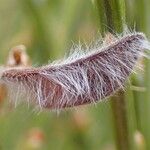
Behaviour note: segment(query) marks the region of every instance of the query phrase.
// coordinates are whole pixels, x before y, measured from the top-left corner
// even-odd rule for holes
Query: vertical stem
[[[124,0],[97,0],[96,2],[99,16],[100,24],[100,30],[103,36],[104,34],[104,33],[108,31],[112,33],[113,32],[122,32],[124,24],[125,24],[125,5]]]
[[[125,5],[124,0],[97,0],[97,6],[99,14],[100,20],[100,28],[103,36],[105,34],[103,33],[107,31],[112,32],[121,32],[123,31],[123,27],[125,23]],[[124,91],[120,90],[118,93],[118,95],[113,97],[112,98],[111,104],[113,113],[115,130],[116,136],[116,141],[117,149],[120,150],[128,150],[130,149],[129,142],[128,128],[127,121],[126,102],[125,99]]]
[[[146,62],[145,71],[146,69],[145,74],[145,82],[146,86],[145,101],[145,113],[144,117],[146,122],[145,123],[145,129],[146,127],[145,131],[146,139],[147,149],[150,149],[150,60],[147,59]],[[144,17],[145,15],[145,31],[150,39],[150,26],[149,28],[150,22],[149,15],[150,5],[150,1],[148,0],[144,0],[144,6],[143,10],[145,10],[144,16],[141,17]]]
[[[138,126],[140,131],[143,135],[143,137],[145,141],[146,147],[145,149],[150,149],[150,141],[149,143],[150,137],[150,115],[149,117],[150,111],[150,60],[146,59],[145,62],[145,66],[144,77],[142,74],[142,78],[139,78],[137,75],[134,82],[136,86],[145,86],[145,90],[146,89],[143,93],[138,91],[139,92],[134,92],[135,99],[136,104],[138,107],[137,113],[138,121]],[[133,6],[135,8],[133,12],[134,13],[134,17],[136,22],[136,26],[138,30],[143,32],[150,37],[150,30],[149,26],[150,22],[149,16],[150,2],[149,0],[134,0]],[[138,10],[140,11],[137,11]]]
[[[104,35],[104,34],[106,30],[106,26],[104,25],[107,21],[106,20],[106,16],[105,12],[104,1],[102,0],[96,0],[96,4],[98,12],[99,17],[99,21],[100,31],[103,37]]]
[[[150,85],[150,60],[145,60],[145,74],[144,78],[145,82],[144,85],[146,86],[146,90],[143,97],[142,101],[143,105],[143,111],[141,119],[142,128],[143,134],[145,138],[146,142],[146,148],[149,149],[150,149],[150,117]],[[149,16],[150,2],[149,0],[145,0],[141,1],[142,0],[138,0],[135,2],[136,8],[139,10],[140,8],[140,11],[136,11],[137,12],[136,17],[137,15],[137,21],[138,27],[141,31],[145,32],[148,36],[150,39],[150,30],[149,26],[150,22]]]
[[[126,106],[125,95],[124,91],[122,91],[120,90],[117,94],[116,98],[114,95],[111,99],[112,100],[111,103],[113,113],[114,121],[116,136],[116,145],[118,150],[129,150],[129,137],[128,130],[127,119]]]
[[[48,59],[50,55],[51,43],[51,42],[52,41],[48,40],[47,29],[44,23],[43,19],[44,19],[41,15],[39,10],[36,7],[33,1],[31,0],[23,0],[21,1],[25,11],[28,13],[29,17],[30,17],[34,32],[34,40],[35,38],[34,42],[35,44],[34,48],[36,49],[36,53],[34,54],[37,59],[40,62],[38,63],[43,63],[47,62]],[[51,55],[53,55],[52,51],[51,50]]]

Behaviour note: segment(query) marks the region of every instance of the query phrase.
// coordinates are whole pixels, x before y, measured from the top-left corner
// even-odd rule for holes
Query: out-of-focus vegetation
[[[90,0],[9,0],[1,0],[0,11],[0,63],[5,64],[10,48],[19,44],[24,44],[26,46],[33,65],[37,66],[62,57],[68,51],[72,44],[72,41],[78,43],[79,41],[89,43],[98,35],[99,29],[99,15],[97,7],[97,4]],[[113,113],[110,103],[112,101],[108,101],[92,106],[84,106],[73,109],[62,111],[58,116],[56,112],[45,110],[39,113],[26,105],[19,105],[15,108],[10,105],[0,101],[0,150],[66,150],[112,150],[117,148],[116,144],[116,131],[114,126]],[[150,149],[150,66],[150,61],[142,61],[145,71],[132,76],[130,85],[127,85],[125,95],[127,118],[128,129],[131,149],[142,150]],[[150,18],[149,16],[150,0],[126,0],[126,21],[128,26],[133,28],[135,26],[136,30],[145,32],[150,38]]]

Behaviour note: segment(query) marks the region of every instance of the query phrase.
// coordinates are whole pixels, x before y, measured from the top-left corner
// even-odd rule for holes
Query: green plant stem
[[[97,0],[97,6],[99,14],[100,22],[100,29],[103,36],[104,34],[109,31],[110,33],[116,32],[122,32],[125,22],[125,5],[124,0]],[[120,90],[118,93],[117,97],[115,97],[115,96],[111,98],[111,103],[113,114],[114,122],[116,137],[116,146],[118,150],[130,150],[129,141],[128,127],[127,120],[126,103],[125,98],[124,91]]]
[[[43,63],[47,62],[48,58],[49,59],[51,53],[52,56],[53,54],[52,52],[50,53],[51,47],[51,42],[50,40],[48,41],[47,29],[44,23],[44,21],[39,9],[37,9],[36,5],[35,7],[34,1],[30,0],[23,0],[21,1],[24,9],[28,14],[30,16],[30,20],[32,24],[33,31],[35,32],[33,32],[35,47],[34,45],[34,49],[36,49],[36,53],[34,54],[39,63]]]
[[[143,95],[142,104],[143,105],[139,104],[142,110],[141,119],[141,129],[146,141],[146,148],[149,149],[150,149],[150,116],[149,117],[150,111],[149,107],[150,105],[150,60],[146,59],[145,62],[145,68],[144,83],[146,90]],[[136,20],[138,28],[138,30],[142,31],[142,32],[146,33],[146,34],[150,39],[150,30],[149,26],[150,22],[149,15],[150,6],[150,2],[149,0],[145,0],[141,1],[142,0],[138,0],[135,2],[136,10],[135,9],[136,15]],[[140,11],[136,11],[137,10],[141,10]]]
[[[124,24],[125,24],[125,7],[124,0],[97,0],[96,2],[97,5],[100,23],[100,30],[103,36],[106,33],[104,32],[108,32],[108,31],[112,33],[113,32],[122,32]]]
[[[116,136],[116,146],[118,150],[129,150],[129,136],[128,132],[127,115],[126,106],[125,95],[124,91],[120,90],[117,94],[117,96],[113,96],[111,99],[111,104],[113,113],[114,121],[115,130]]]
[[[146,129],[145,129],[147,149],[150,149],[150,60],[147,59],[145,62],[145,82],[146,88],[145,99],[146,103],[145,101],[145,108],[143,108],[147,111],[145,113],[146,115],[146,119],[144,114],[144,117],[146,121],[145,123]],[[150,38],[150,26],[149,28],[150,24],[149,14],[150,6],[150,2],[149,0],[145,0],[145,1],[144,5],[145,3],[143,10],[145,10],[145,29],[146,27],[145,31],[147,34],[148,38]]]
[[[65,27],[66,30],[64,38],[61,41],[61,43],[59,49],[63,49],[64,50],[68,48],[65,46],[69,46],[66,44],[69,43],[70,40],[77,31],[78,25],[79,27],[79,22],[81,22],[81,18],[83,18],[85,14],[86,11],[85,11],[88,7],[88,2],[85,3],[85,1],[75,0],[76,1],[72,0],[74,1],[65,1],[66,3],[64,10],[64,13],[62,19],[63,17],[63,20]],[[62,51],[63,53],[65,52],[63,51]]]
[[[103,0],[96,0],[96,4],[98,12],[99,18],[100,34],[101,33],[103,37],[104,35],[106,30],[106,26],[103,24],[107,22],[106,20],[105,9],[104,5]]]

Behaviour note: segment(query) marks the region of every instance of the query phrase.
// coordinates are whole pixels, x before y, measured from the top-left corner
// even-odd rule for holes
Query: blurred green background
[[[0,63],[5,64],[10,48],[19,44],[23,44],[27,47],[27,51],[32,61],[32,64],[36,66],[47,63],[60,58],[68,51],[72,44],[72,41],[76,43],[83,42],[90,43],[98,35],[99,29],[99,20],[96,3],[91,0],[0,0]],[[113,117],[113,112],[111,106],[111,101],[106,101],[95,105],[90,105],[62,111],[58,114],[48,110],[44,110],[40,112],[35,111],[34,108],[30,108],[26,105],[19,105],[15,108],[8,104],[0,104],[0,150],[116,150],[116,136],[115,125]],[[144,64],[145,72],[139,72],[131,77],[131,83],[127,85],[125,94],[128,130],[130,142],[130,149],[145,150],[150,148],[150,62],[145,59]],[[126,0],[126,19],[128,27],[135,28],[139,31],[144,31],[150,38],[150,19],[149,15],[150,5],[150,0]]]

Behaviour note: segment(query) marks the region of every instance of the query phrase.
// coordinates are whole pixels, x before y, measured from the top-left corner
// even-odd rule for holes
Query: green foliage
[[[0,63],[5,64],[10,47],[20,44],[24,44],[27,48],[33,64],[40,65],[61,57],[67,52],[73,41],[78,43],[79,39],[82,42],[86,41],[90,43],[97,34],[99,30],[103,34],[112,28],[114,31],[121,32],[125,17],[125,7],[122,0],[105,1],[109,7],[107,14],[105,13],[104,0],[91,1],[89,0],[20,0],[1,0],[0,11]],[[98,150],[115,149],[115,133],[110,101],[106,101],[95,106],[83,106],[73,110],[62,111],[58,116],[56,112],[46,111],[38,112],[34,111],[35,109],[22,104],[17,106],[16,109],[7,103],[0,106],[0,149],[5,150],[81,150]],[[125,94],[127,117],[127,122],[129,130],[129,137],[131,148],[137,150],[137,149],[142,150],[150,149],[150,126],[149,128],[150,120],[150,61],[145,61],[146,67],[144,74],[140,72],[133,76],[131,84],[127,86]],[[146,32],[147,35],[150,35],[149,9],[150,5],[149,0],[143,0],[145,1],[126,0],[126,24],[133,28],[135,21],[137,30]],[[111,24],[109,29],[106,25]]]

